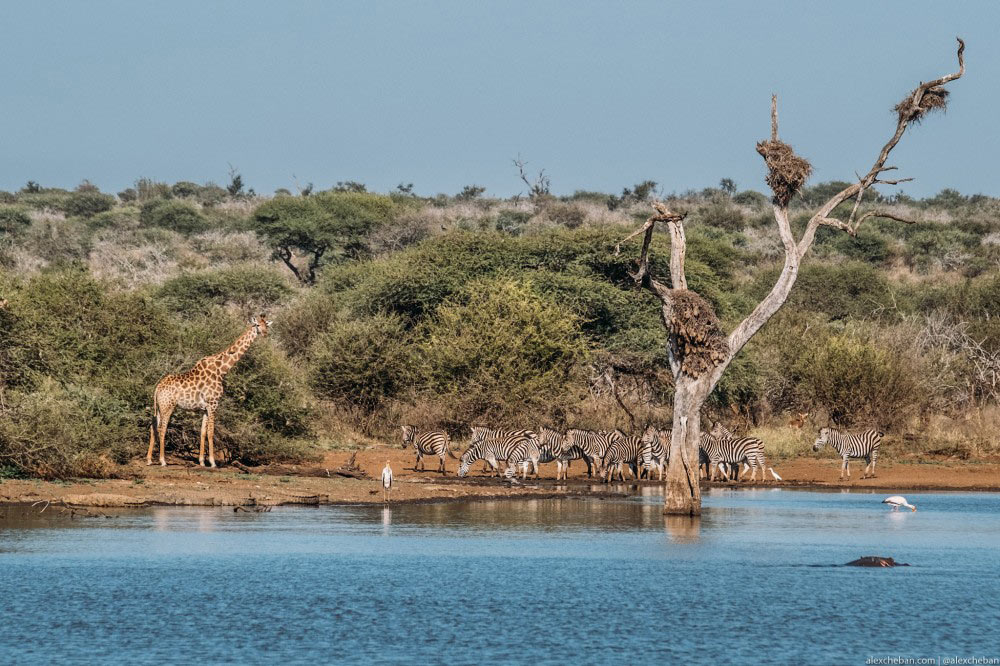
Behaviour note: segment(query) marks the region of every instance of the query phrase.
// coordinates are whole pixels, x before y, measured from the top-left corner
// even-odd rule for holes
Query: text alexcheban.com
[[[869,656],[865,662],[866,666],[932,665],[941,666],[959,666],[1000,665],[1000,656],[955,656],[921,657],[909,657],[898,655],[892,656]]]

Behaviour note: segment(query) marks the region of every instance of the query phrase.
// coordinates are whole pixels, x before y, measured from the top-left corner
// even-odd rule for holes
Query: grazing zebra
[[[566,437],[556,430],[541,426],[539,430],[540,438],[540,454],[539,463],[557,462],[557,480],[568,477],[568,472],[571,460],[583,460],[589,465],[587,457],[579,446],[568,447],[566,443]]]
[[[874,429],[866,430],[858,434],[852,435],[827,426],[820,430],[819,436],[813,446],[813,451],[819,451],[824,444],[828,444],[842,456],[842,465],[840,479],[843,480],[845,472],[850,479],[849,458],[864,459],[867,464],[862,474],[862,479],[868,478],[869,469],[871,478],[875,478],[875,466],[877,461],[879,448],[884,432]]]
[[[511,478],[515,475],[516,466],[520,465],[525,472],[533,454],[537,462],[538,448],[537,438],[523,435],[511,435],[507,437],[499,437],[485,438],[469,447],[461,456],[458,476],[463,477],[467,475],[471,464],[478,460],[485,460],[495,469],[499,469],[499,461],[507,461],[507,467],[504,477]]]
[[[667,451],[669,447],[672,431],[668,429],[662,430],[650,425],[645,430],[642,436],[642,448],[640,452],[640,477],[643,470],[650,479],[653,466],[657,468],[659,475],[659,481],[663,480],[664,469],[667,463]]]
[[[595,471],[600,473],[599,464],[603,459],[612,439],[611,434],[604,432],[596,432],[577,429],[569,429],[566,434],[566,448],[579,447],[584,455],[588,465],[588,477],[592,477]]]
[[[418,471],[417,467],[419,464],[421,472],[424,468],[422,456],[438,456],[440,461],[438,470],[443,474],[446,472],[445,455],[456,458],[450,447],[450,436],[444,431],[430,431],[418,432],[414,426],[408,425],[401,426],[403,437],[403,448],[413,445],[416,452],[416,459],[414,470]]]
[[[532,437],[537,436],[532,431],[526,430],[506,430],[486,427],[482,426],[470,426],[471,436],[470,446],[473,446],[487,439],[503,438],[508,436],[521,435]],[[482,471],[488,471],[492,468],[493,475],[500,475],[499,467],[493,465],[487,460]]]
[[[759,459],[757,451],[762,451],[762,442],[756,438],[727,437],[720,425],[716,424],[708,435],[702,437],[702,446],[708,458],[711,472],[710,480],[715,481],[716,473],[721,463],[733,463],[738,464],[747,459],[754,466]]]
[[[634,436],[626,436],[621,433],[610,443],[603,459],[603,470],[602,477],[604,481],[609,483],[617,471],[620,481],[624,481],[623,465],[628,465],[630,470],[637,479],[638,477],[638,461],[643,444],[642,439]]]

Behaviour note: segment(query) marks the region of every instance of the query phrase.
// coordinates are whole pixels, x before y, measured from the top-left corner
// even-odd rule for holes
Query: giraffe
[[[160,465],[165,467],[164,444],[167,427],[175,407],[203,412],[200,436],[199,465],[204,466],[205,443],[208,438],[210,468],[216,467],[214,456],[214,433],[215,417],[220,399],[223,393],[223,379],[243,355],[258,336],[266,336],[271,323],[263,313],[249,321],[249,327],[235,342],[222,352],[202,358],[188,372],[163,376],[155,387],[153,401],[153,421],[150,427],[149,449],[147,455],[147,465],[152,465],[152,457],[155,441],[154,427],[158,429],[160,448]]]

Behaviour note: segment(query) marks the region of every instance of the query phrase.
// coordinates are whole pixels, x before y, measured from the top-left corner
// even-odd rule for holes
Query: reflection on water
[[[1000,543],[1000,496],[965,493],[920,495],[918,512],[890,512],[871,493],[707,489],[702,517],[663,516],[661,487],[643,485],[634,496],[608,499],[577,498],[362,507],[278,508],[269,513],[237,513],[225,508],[153,508],[146,511],[110,511],[112,518],[74,518],[17,507],[0,514],[0,596],[4,630],[0,635],[0,663],[51,662],[71,653],[77,661],[130,663],[320,661],[604,663],[619,654],[631,663],[768,661],[772,662],[861,663],[871,655],[989,654],[1000,613],[1000,577],[995,556]],[[835,566],[871,554],[890,556],[914,566],[887,571]]]

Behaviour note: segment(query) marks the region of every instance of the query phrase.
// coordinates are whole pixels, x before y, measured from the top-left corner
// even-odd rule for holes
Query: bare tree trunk
[[[701,511],[699,459],[701,409],[708,394],[707,390],[708,382],[703,379],[697,381],[683,374],[675,387],[673,422],[666,482],[664,513],[672,515],[700,515]]]
[[[854,236],[862,222],[872,217],[886,217],[909,223],[890,212],[876,209],[858,215],[863,196],[873,186],[879,184],[895,185],[910,179],[887,180],[881,175],[896,168],[884,164],[909,125],[934,110],[944,108],[949,93],[941,86],[964,76],[964,42],[958,38],[958,71],[927,82],[923,82],[895,107],[898,119],[895,133],[883,147],[869,172],[832,197],[812,215],[800,240],[796,242],[789,220],[789,202],[811,173],[811,166],[778,139],[777,96],[772,96],[770,141],[759,142],[756,149],[764,158],[769,171],[768,182],[774,194],[774,216],[785,253],[784,267],[772,289],[745,319],[722,342],[713,312],[710,318],[714,323],[691,334],[691,323],[710,306],[697,296],[693,301],[687,286],[684,263],[686,244],[683,222],[686,214],[671,211],[661,202],[653,201],[655,212],[640,229],[622,241],[644,233],[636,274],[631,275],[638,286],[647,288],[661,300],[664,325],[668,334],[667,350],[675,387],[672,436],[670,445],[664,513],[676,515],[699,515],[701,511],[698,462],[700,442],[700,412],[707,398],[741,349],[785,303],[796,280],[801,261],[812,246],[818,226],[831,226]],[[648,252],[656,222],[666,223],[671,236],[670,288],[656,281],[649,273]],[[854,205],[846,222],[829,217],[836,207],[853,197]],[[693,357],[697,363],[687,363]]]

